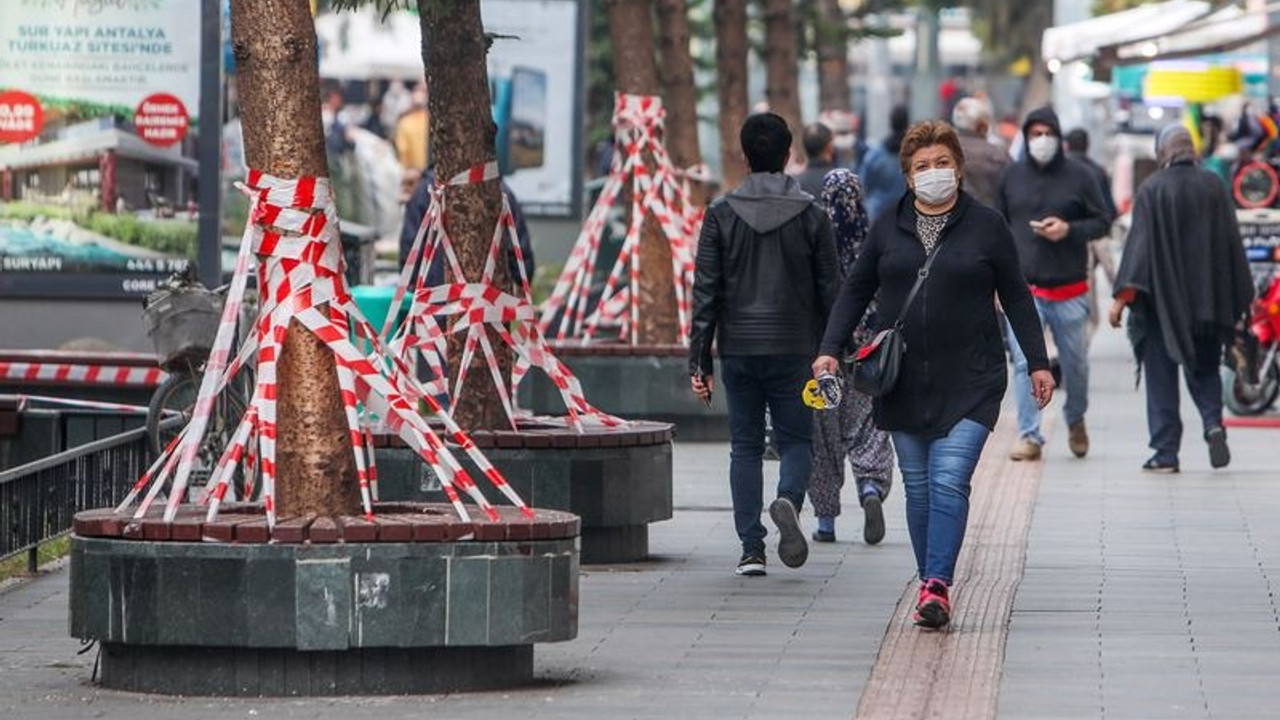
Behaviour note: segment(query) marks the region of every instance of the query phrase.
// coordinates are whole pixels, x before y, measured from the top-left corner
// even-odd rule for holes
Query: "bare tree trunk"
[[[766,39],[765,58],[767,69],[767,99],[772,111],[783,117],[790,127],[793,137],[793,160],[803,160],[802,134],[803,124],[798,91],[798,65],[796,27],[793,0],[763,0]]]
[[[818,72],[820,107],[821,111],[835,111],[852,112],[852,101],[849,83],[848,54],[848,33],[846,17],[837,0],[819,0],[819,11],[815,17],[815,34],[818,57]]]
[[[739,137],[741,126],[747,115],[748,105],[747,80],[747,17],[746,0],[715,0],[713,17],[716,33],[716,54],[719,104],[719,126],[722,173],[722,189],[728,191],[738,186],[748,172]]]
[[[702,163],[698,139],[697,93],[694,81],[693,63],[689,47],[690,33],[686,0],[657,0],[659,39],[660,71],[666,112],[666,147],[676,167],[685,171]],[[701,205],[705,197],[705,186],[700,182],[692,182],[693,203]]]
[[[317,41],[308,0],[232,0],[232,43],[236,61],[246,163],[252,168],[283,178],[327,175],[325,145],[319,110],[319,81],[316,60]],[[277,512],[279,516],[313,513],[329,515],[355,513],[359,506],[359,489],[332,351],[297,321],[292,322],[277,365]]]
[[[638,292],[640,308],[639,344],[666,344],[678,342],[679,329],[670,245],[656,220],[650,216],[643,224],[639,251],[641,270]],[[619,92],[637,95],[658,95],[660,91],[659,75],[654,54],[653,18],[650,0],[606,0],[614,58],[615,75]],[[627,194],[618,199],[630,206],[631,198]],[[650,155],[644,161],[652,168],[653,159]]]
[[[443,182],[470,168],[495,160],[496,127],[491,116],[486,58],[488,44],[481,17],[479,0],[419,0],[424,60],[430,92],[431,138],[435,153],[437,178]],[[444,223],[467,280],[478,283],[489,253],[493,235],[501,214],[502,196],[498,179],[481,183],[452,187],[445,191],[448,213]],[[484,354],[477,349],[460,395],[451,410],[456,420],[467,429],[491,429],[509,425]],[[509,378],[513,353],[490,328],[484,328],[494,349],[503,378]],[[450,337],[450,357],[460,362],[463,338],[456,335]],[[507,265],[500,262],[495,280],[500,287],[508,287]]]

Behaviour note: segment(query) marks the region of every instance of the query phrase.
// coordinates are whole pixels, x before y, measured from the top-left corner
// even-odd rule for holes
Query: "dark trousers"
[[[765,410],[770,412],[781,461],[777,497],[789,498],[798,511],[803,503],[811,471],[811,413],[802,400],[802,389],[812,375],[809,356],[770,355],[766,356],[727,356],[721,358],[721,380],[728,405],[731,439],[730,480],[735,526],[744,551],[763,551],[767,532],[761,520],[763,505],[763,456],[765,448]]]
[[[1143,341],[1142,360],[1146,383],[1147,413],[1151,448],[1156,451],[1156,460],[1177,464],[1183,429],[1180,413],[1180,390],[1178,380],[1179,367],[1169,356],[1157,320],[1153,317],[1150,323],[1150,329]],[[1196,368],[1183,368],[1185,381],[1202,419],[1204,432],[1223,425],[1222,386],[1218,369],[1223,345],[1216,337],[1196,338]]]

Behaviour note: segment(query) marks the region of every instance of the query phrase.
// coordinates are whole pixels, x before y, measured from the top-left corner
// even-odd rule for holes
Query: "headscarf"
[[[849,275],[868,234],[869,220],[863,201],[863,193],[857,175],[850,170],[838,168],[831,171],[824,177],[822,185],[821,202],[831,222],[836,245],[840,273],[842,278]]]
[[[822,182],[821,203],[831,222],[837,253],[839,271],[842,279],[849,275],[867,239],[870,222],[863,200],[863,192],[857,175],[850,170],[838,168],[827,173]],[[873,300],[853,336],[855,346],[861,346],[871,339],[876,323],[876,304]]]
[[[1156,141],[1156,149],[1159,169],[1166,168],[1178,162],[1194,161],[1196,157],[1196,152],[1193,138],[1186,127],[1179,125],[1168,125],[1158,133]]]

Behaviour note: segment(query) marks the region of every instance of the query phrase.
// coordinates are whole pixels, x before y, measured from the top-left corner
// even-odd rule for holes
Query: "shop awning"
[[[193,172],[197,170],[198,164],[195,160],[179,155],[175,148],[164,149],[149,144],[133,134],[115,128],[42,144],[9,145],[0,148],[0,169],[14,170],[95,161],[103,151],[115,151],[120,158],[167,166],[178,166]]]
[[[1268,27],[1266,12],[1250,12],[1235,6],[1229,6],[1204,18],[1187,24],[1161,37],[1104,48],[1104,54],[1113,56],[1112,64],[1121,65],[1143,63],[1159,60],[1179,59],[1231,51],[1263,40],[1271,34],[1280,32],[1280,26]]]
[[[1136,8],[1050,28],[1044,32],[1042,39],[1042,59],[1062,63],[1093,58],[1103,47],[1129,44],[1164,36],[1186,25],[1209,15],[1211,8],[1210,3],[1197,0],[1170,0],[1163,2],[1140,6]]]

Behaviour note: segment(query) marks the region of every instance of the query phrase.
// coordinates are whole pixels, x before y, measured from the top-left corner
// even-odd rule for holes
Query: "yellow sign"
[[[1241,74],[1238,69],[1230,67],[1211,67],[1203,69],[1175,69],[1153,68],[1147,74],[1144,85],[1144,97],[1180,98],[1190,103],[1204,103],[1243,92],[1243,82]]]

